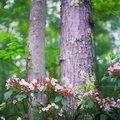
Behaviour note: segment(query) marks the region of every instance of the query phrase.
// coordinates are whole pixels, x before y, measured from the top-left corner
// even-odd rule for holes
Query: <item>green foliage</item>
[[[14,76],[13,75],[12,79],[8,79],[6,83],[7,89],[4,94],[4,102],[1,104],[0,105],[1,114],[0,115],[3,116],[9,120],[14,119],[12,118],[16,119],[20,117],[21,119],[23,118],[28,119],[27,107],[28,105],[36,112],[34,115],[35,119],[47,119],[58,120],[63,118],[63,106],[66,106],[67,108],[68,102],[68,96],[72,98],[72,94],[76,94],[72,92],[72,90],[75,91],[75,89],[69,86],[60,86],[58,83],[58,81],[52,78],[46,78],[45,80],[41,81],[41,83],[34,79],[34,80],[28,82],[23,79],[17,78]],[[38,98],[38,94],[44,94],[46,97],[46,101],[44,104],[37,101],[35,106],[32,104],[31,99],[34,99]],[[8,109],[7,113],[3,112],[7,109]],[[69,91],[66,91],[70,89],[72,93],[71,94]],[[8,115],[12,116],[9,118],[7,118]]]
[[[0,110],[4,109],[5,105],[5,102],[4,102],[0,104]]]
[[[80,98],[80,101],[82,98],[82,100],[75,113],[76,114],[78,114],[77,119],[80,114],[81,119],[83,120],[88,118],[89,119],[107,120],[119,120],[119,116],[120,117],[118,113],[120,110],[119,106],[118,108],[112,108],[108,110],[105,110],[105,107],[108,108],[110,103],[106,103],[108,100],[113,101],[111,100],[115,101],[112,99],[108,98],[108,97],[103,99],[101,98],[100,97],[98,92],[95,92],[95,90],[93,90],[92,86],[90,90],[89,88],[89,92],[85,87],[86,86],[82,87],[80,85],[80,87],[78,86],[81,91],[84,92]],[[104,105],[101,104],[103,101]],[[84,91],[83,89],[84,87]],[[106,105],[108,106],[104,106]],[[119,102],[118,103],[119,105]]]
[[[91,84],[89,85],[77,86],[76,87],[84,91],[89,91],[94,89],[95,85]]]
[[[88,106],[89,108],[93,108],[94,104],[94,102],[90,100],[88,102]]]
[[[8,98],[10,98],[13,93],[14,92],[19,90],[16,89],[11,89],[7,91],[4,95],[4,100],[8,100]]]
[[[97,1],[99,0],[94,0],[94,7],[102,12],[106,13],[104,14],[108,14],[119,15],[120,14],[120,10],[119,12],[120,9],[119,10],[120,3],[119,1],[115,0],[106,0],[108,1],[101,0]]]
[[[10,77],[16,73],[19,77],[26,78],[26,65],[21,63],[26,62],[27,54],[27,46],[28,26],[28,22],[30,7],[30,1],[20,0],[14,0],[13,3],[7,0],[0,0],[0,12],[1,10],[0,19],[0,56],[0,102],[2,103],[3,99],[3,92],[5,89],[5,81]],[[119,78],[114,76],[115,75],[110,76],[105,72],[107,67],[112,63],[107,61],[109,57],[112,61],[114,59],[118,60],[119,53],[113,52],[114,50],[119,51],[116,46],[115,42],[116,38],[112,33],[119,31],[119,26],[120,22],[119,18],[120,12],[120,2],[117,0],[106,0],[108,1],[100,0],[93,0],[93,18],[95,22],[95,27],[93,31],[95,38],[95,48],[96,64],[97,84],[98,88],[101,92],[101,96],[104,97],[108,96],[113,97],[117,97],[119,94],[120,83]],[[50,76],[54,77],[59,79],[60,77],[59,57],[60,53],[59,47],[60,41],[59,43],[60,23],[60,17],[59,19],[60,11],[56,8],[58,8],[59,0],[48,0],[47,7],[47,11],[46,43],[45,47],[46,67],[46,71],[49,72]],[[81,108],[81,104],[75,114],[74,118],[71,117],[65,112],[66,120],[74,119],[78,119],[79,114],[83,120],[89,115],[85,112],[91,113],[95,113],[96,117],[98,115],[100,119],[113,119],[115,118],[110,118],[111,114],[107,113],[105,114],[100,111],[94,107],[96,104],[93,105],[92,101],[88,98],[85,102],[88,107],[85,111],[79,110]],[[12,114],[18,109],[16,108],[20,107],[22,112],[22,107],[23,103],[22,101],[18,104],[17,104],[18,107],[9,104],[5,109],[6,104],[0,104],[0,110],[4,109],[4,111],[8,111],[6,113],[7,116],[9,109]],[[65,105],[67,105],[67,100],[63,99],[55,94],[50,96],[54,99],[50,100],[53,102],[54,100],[58,103],[65,100]],[[85,91],[94,90],[90,86],[78,86],[81,90]],[[9,99],[12,95],[17,93],[17,91],[12,91],[5,94],[6,95],[5,99]],[[26,102],[27,96],[24,94],[22,94],[18,97]],[[112,111],[112,117],[115,114],[119,114],[119,110],[115,111]],[[18,114],[26,117],[27,116],[25,111]],[[17,118],[17,116],[8,119],[12,120]],[[43,93],[47,91],[49,89],[43,89]],[[37,97],[37,95],[35,92],[34,96]],[[49,119],[53,119],[52,115]]]
[[[94,89],[94,85],[90,85],[78,86],[76,87],[79,88],[78,92],[78,100],[81,100],[81,101],[76,110],[72,116],[67,112],[65,110],[61,111],[64,105],[65,107],[69,106],[67,96],[69,92],[67,90],[73,88],[66,88],[64,91],[65,87],[59,86],[57,81],[53,78],[48,80],[48,77],[46,80],[47,80],[45,85],[44,88],[40,89],[40,93],[45,94],[46,94],[47,99],[46,104],[43,104],[38,101],[36,105],[37,106],[33,106],[29,99],[34,99],[38,97],[38,92],[36,88],[35,88],[31,90],[26,85],[33,83],[32,85],[34,86],[34,82],[36,82],[36,85],[40,83],[35,80],[31,82],[29,81],[28,83],[24,81],[24,84],[21,85],[20,81],[24,79],[12,78],[12,80],[8,80],[6,86],[10,88],[5,92],[4,96],[5,102],[3,102],[0,106],[1,113],[0,115],[2,116],[13,115],[8,120],[16,119],[19,117],[23,117],[27,119],[28,118],[27,109],[27,104],[29,104],[37,113],[34,114],[35,119],[40,119],[57,120],[61,119],[70,120],[76,120],[80,118],[82,120],[86,119],[90,119],[92,118],[102,120],[102,119],[107,120],[112,120],[119,119],[119,114],[120,110],[119,106],[120,106],[119,99],[114,100],[113,98],[108,98],[110,97],[105,98],[101,98],[99,93]],[[56,115],[61,112],[62,115],[58,116]],[[7,113],[3,113],[8,109]],[[80,99],[79,99],[79,95],[81,95]],[[113,78],[115,77],[114,75]]]
[[[54,102],[59,102],[62,98],[62,96],[56,96]]]
[[[62,105],[65,106],[69,103],[68,102],[67,98],[63,98],[62,101]]]

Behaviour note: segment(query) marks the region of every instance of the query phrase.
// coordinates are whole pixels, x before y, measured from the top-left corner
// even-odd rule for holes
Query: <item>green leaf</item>
[[[88,102],[88,107],[91,108],[94,106],[94,102],[90,100]]]
[[[53,120],[53,118],[54,117],[50,116],[49,115],[48,120]]]
[[[11,89],[5,93],[4,96],[4,100],[6,100],[11,97],[11,96],[14,91],[18,91],[15,89]]]
[[[35,120],[41,117],[43,117],[43,116],[39,114],[35,114],[33,115],[36,119]]]
[[[66,113],[65,109],[63,113],[66,119],[67,120],[69,120],[69,116],[67,112]]]
[[[81,86],[75,86],[78,88],[85,91],[85,87]]]
[[[4,102],[0,104],[0,107],[5,105],[5,102]]]
[[[79,110],[82,105],[83,104],[81,104],[77,107],[76,112],[79,111]]]
[[[75,112],[74,116],[74,120],[77,120],[79,116],[81,113],[81,111],[76,111],[78,112]]]
[[[108,116],[103,114],[100,116],[100,120],[107,120]]]
[[[1,110],[6,106],[5,102],[4,102],[0,104],[0,110]]]
[[[19,97],[19,98],[21,101],[26,98],[27,98],[27,95],[23,94],[22,93]]]
[[[47,91],[47,88],[43,88],[42,93],[43,93]]]
[[[31,103],[29,100],[27,101],[29,105],[33,108],[34,108],[33,103],[32,105],[32,101]]]
[[[11,50],[16,49],[16,46],[11,46],[9,47]]]
[[[26,116],[27,117],[28,116],[27,113],[26,113],[23,111],[19,111],[19,112],[22,116]]]
[[[35,92],[34,95],[37,99],[38,96],[38,92]]]
[[[91,84],[85,87],[87,88],[87,89],[92,87],[96,85]]]
[[[62,103],[65,107],[68,103],[68,102],[67,98],[63,98],[62,101]]]
[[[108,77],[109,76],[105,76],[100,80],[102,81],[106,80]]]
[[[109,113],[106,113],[108,116],[114,119],[116,118],[115,114],[112,114],[108,112]]]
[[[55,100],[53,101],[55,102],[59,102],[62,98],[62,96],[56,96]]]

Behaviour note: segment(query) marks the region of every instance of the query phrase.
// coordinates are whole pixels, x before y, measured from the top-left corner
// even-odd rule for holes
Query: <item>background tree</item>
[[[26,78],[26,66],[27,50],[28,52],[27,45],[28,21],[29,17],[30,5],[30,1],[20,0],[7,0],[1,0],[0,3],[0,38],[0,97],[0,102],[4,101],[3,100],[3,93],[5,89],[5,81],[9,78],[15,74],[19,77],[22,78]],[[96,71],[97,77],[97,84],[99,88],[100,91],[103,91],[101,95],[112,97],[118,93],[119,89],[119,85],[120,81],[116,79],[116,81],[111,81],[113,80],[109,79],[102,80],[103,74],[106,70],[106,67],[113,63],[114,61],[113,57],[114,58],[119,58],[119,48],[118,50],[119,45],[120,27],[119,29],[120,20],[119,22],[120,8],[120,2],[117,0],[110,0],[102,1],[104,0],[97,1],[99,0],[94,0],[93,3],[93,17],[95,22],[95,26],[93,32],[93,33],[95,37],[95,54],[97,63],[96,66],[98,66]],[[50,77],[59,78],[60,78],[59,68],[59,39],[60,17],[60,1],[58,0],[48,0],[47,3],[47,21],[45,39],[46,39],[45,46],[46,69],[49,73]],[[9,114],[8,108],[5,114]],[[107,59],[110,58],[109,60]],[[114,94],[109,94],[112,93]]]
[[[46,15],[46,1],[44,0],[45,1],[37,0],[38,1],[34,0],[33,0],[31,4],[30,18],[29,29],[29,53],[27,67],[28,75],[27,73],[28,81],[30,80],[37,79],[39,81],[43,80],[45,77],[45,63],[44,52],[45,36],[45,31]],[[29,119],[32,120],[34,119],[33,115],[33,111],[30,106],[29,111]],[[44,102],[44,96],[40,96],[39,101]],[[32,100],[33,105],[37,104],[35,100]]]
[[[77,85],[92,84],[95,79],[95,75],[93,67],[94,66],[93,55],[93,49],[92,34],[91,30],[93,25],[91,17],[91,9],[92,5],[91,1],[88,2],[84,1],[62,0],[61,13],[61,56],[60,54],[61,60],[61,82],[72,84],[75,86]],[[76,103],[72,98],[70,101],[70,107],[73,108],[75,107],[75,103]]]

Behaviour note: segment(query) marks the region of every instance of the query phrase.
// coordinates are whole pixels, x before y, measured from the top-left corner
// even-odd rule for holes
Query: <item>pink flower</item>
[[[58,84],[56,84],[55,87],[55,91],[58,92],[60,90],[64,88]]]
[[[57,80],[52,78],[51,81],[51,83],[54,87],[56,84]]]
[[[98,97],[96,97],[96,100],[99,102],[101,102],[101,99]]]
[[[49,109],[45,107],[43,108],[42,109],[43,113],[44,111],[48,111]]]
[[[43,113],[45,110],[45,112],[52,111],[50,112],[54,111],[53,112],[57,109],[60,108],[54,103],[50,103],[52,104],[48,104],[46,107],[42,108]]]
[[[28,84],[28,88],[31,90],[34,90],[34,88],[33,84]]]
[[[118,62],[114,64],[109,67],[108,68],[108,72],[111,76],[111,74],[118,75],[119,77],[120,73],[120,62]]]
[[[105,104],[104,107],[104,111],[107,111],[111,109],[109,105],[110,104]]]
[[[31,83],[36,84],[38,82],[36,81],[38,80],[34,79],[30,81]]]
[[[76,91],[73,87],[72,85],[65,85],[61,87],[60,92],[62,95],[67,96],[76,96]]]
[[[0,118],[1,120],[5,120],[5,119],[2,115]]]
[[[117,102],[120,102],[120,99],[117,99]]]
[[[46,87],[42,86],[37,86],[37,90],[39,90],[40,92]]]
[[[19,85],[21,85],[28,86],[28,82],[27,82],[23,79],[21,79],[19,83]]]
[[[93,95],[92,90],[89,91],[84,93],[83,96],[89,97]]]

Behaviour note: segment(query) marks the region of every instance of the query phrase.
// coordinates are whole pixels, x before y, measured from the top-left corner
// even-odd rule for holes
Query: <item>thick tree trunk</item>
[[[92,26],[91,13],[91,0],[62,0],[61,9],[61,75],[62,83],[65,84],[73,84],[74,86],[78,85],[91,84],[95,79],[94,71],[93,66],[94,66],[93,55],[93,50],[92,35],[91,30]],[[74,99],[70,99],[70,107],[73,108],[75,107],[76,102]]]
[[[45,29],[46,13],[46,0],[32,0],[31,3],[30,19],[29,28],[29,42],[28,40],[29,48],[29,53],[27,69],[28,73],[27,78],[28,76],[28,80],[37,79],[39,81],[43,80],[45,77],[45,64],[44,51],[45,35]],[[30,120],[33,120],[33,112],[31,108],[30,107],[28,111],[29,113]],[[43,102],[44,100],[44,96],[40,96],[40,97],[39,101]],[[35,100],[34,100],[32,102],[35,106]]]

